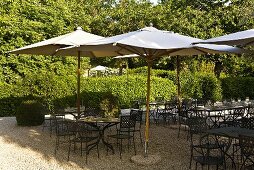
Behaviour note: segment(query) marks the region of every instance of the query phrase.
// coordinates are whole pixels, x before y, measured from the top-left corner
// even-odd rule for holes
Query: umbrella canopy
[[[78,58],[78,69],[77,90],[77,106],[78,118],[80,114],[80,58],[81,56],[85,56],[92,57],[91,53],[89,51],[83,52],[81,54],[81,52],[77,50],[67,51],[62,52],[64,53],[58,54],[57,51],[61,48],[71,46],[75,46],[104,38],[104,37],[96,35],[83,31],[81,27],[78,27],[76,31],[63,35],[53,38],[46,40],[33,44],[20,48],[10,51],[9,52],[9,53],[16,54],[28,54],[41,55],[45,55],[72,56],[77,56]]]
[[[83,31],[81,27],[78,27],[76,31],[69,33],[56,37],[46,40],[36,43],[23,47],[10,51],[10,53],[17,54],[26,54],[43,55],[47,55],[68,56],[77,56],[77,51],[66,51],[63,53],[56,54],[56,53],[58,49],[70,46],[75,46],[83,44],[100,39],[105,37],[103,37],[96,35]],[[81,56],[92,56],[87,52],[86,54],[82,53],[81,52]]]
[[[108,68],[104,66],[99,65],[95,67],[90,69],[90,70],[95,71],[104,71],[108,69]]]
[[[102,39],[101,40],[76,46],[64,48],[57,51],[57,54],[61,55],[62,53],[75,51],[78,49],[82,53],[88,51],[95,57],[114,56],[134,54],[141,56],[149,56],[155,58],[166,55],[195,55],[211,53],[223,53],[221,52],[239,53],[242,51],[237,48],[233,48],[229,46],[222,46],[214,45],[200,44],[190,45],[193,43],[202,41],[202,39],[195,38],[178,34],[170,31],[159,30],[153,27],[145,27],[145,28],[135,31]]]
[[[102,39],[95,42],[89,43],[74,47],[70,47],[57,51],[59,52],[63,51],[68,50],[91,51],[101,51],[101,53],[93,53],[96,57],[125,55],[132,54],[136,54],[145,59],[148,65],[147,86],[146,109],[146,116],[145,139],[145,155],[146,157],[148,152],[149,126],[149,113],[150,91],[150,71],[153,59],[163,56],[168,55],[194,55],[212,53],[226,53],[230,52],[235,53],[241,53],[241,49],[228,46],[211,45],[207,44],[202,44],[190,45],[193,43],[202,40],[196,38],[190,37],[167,31],[159,30],[153,27],[145,27],[145,28],[135,31]],[[180,96],[180,88],[178,88],[178,93]],[[178,79],[178,85],[180,85],[179,82],[179,76]],[[180,109],[180,101],[179,104]]]
[[[217,44],[234,45],[238,45],[243,47],[246,46],[253,46],[254,44],[254,29],[249,29],[251,30],[247,30],[234,33],[222,36],[209,39],[199,42],[200,43],[213,44]]]

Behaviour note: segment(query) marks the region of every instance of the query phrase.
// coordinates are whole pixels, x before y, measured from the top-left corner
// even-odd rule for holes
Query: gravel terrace
[[[181,131],[180,138],[177,138],[178,129],[176,125],[159,125],[151,124],[150,129],[150,138],[149,153],[160,155],[161,161],[155,165],[145,166],[138,165],[131,162],[130,159],[134,154],[132,147],[128,152],[127,146],[124,150],[121,161],[118,150],[115,146],[116,153],[114,155],[109,152],[107,156],[106,148],[102,145],[99,146],[100,152],[100,158],[98,158],[96,150],[92,150],[88,156],[88,164],[85,163],[85,156],[81,157],[78,151],[75,153],[71,152],[70,161],[67,161],[67,145],[61,145],[56,155],[54,155],[55,141],[55,136],[50,137],[48,128],[42,131],[42,126],[28,127],[23,127],[17,126],[15,117],[0,117],[0,169],[7,170],[76,170],[82,169],[89,170],[155,170],[187,170],[189,162],[189,144],[186,138],[186,131]],[[137,134],[136,142],[137,154],[143,154],[144,149],[141,145]],[[112,138],[109,142],[113,143],[115,142]]]

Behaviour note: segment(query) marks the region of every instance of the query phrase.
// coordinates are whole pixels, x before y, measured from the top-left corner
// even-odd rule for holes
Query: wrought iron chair
[[[206,120],[202,118],[198,117],[191,117],[187,119],[187,123],[189,130],[188,129],[188,134],[190,137],[190,149],[191,153],[190,160],[189,169],[191,169],[192,162],[193,158],[193,154],[195,150],[199,145],[199,144],[196,139],[199,139],[202,135],[203,137],[204,132],[207,128]]]
[[[72,126],[73,121],[58,119],[53,120],[55,121],[56,140],[55,151],[55,156],[56,154],[56,153],[59,148],[60,144],[68,143],[69,142],[71,137],[75,136],[75,134],[73,130],[70,130]]]
[[[243,160],[241,168],[242,169],[246,170],[249,169],[251,170],[254,169],[254,137],[247,136],[243,135],[239,135],[239,140],[241,152]]]
[[[131,138],[133,142],[133,146],[135,154],[136,156],[136,151],[135,142],[134,133],[135,129],[136,119],[135,114],[127,116],[121,116],[120,119],[120,124],[118,130],[117,128],[117,133],[112,135],[108,135],[109,138],[113,138],[117,139],[117,144],[119,147],[120,154],[120,158],[122,158],[122,154],[123,140],[128,140],[128,150],[130,145],[131,140]],[[120,139],[120,144],[119,142]]]
[[[68,161],[69,160],[71,147],[72,143],[74,146],[74,151],[75,153],[76,145],[76,144],[80,144],[80,153],[82,157],[83,155],[83,151],[85,151],[86,159],[86,164],[87,162],[87,156],[89,153],[89,151],[95,147],[97,148],[98,159],[99,157],[99,150],[98,145],[100,140],[99,139],[99,129],[95,127],[80,121],[76,122],[73,122],[71,125],[73,126],[69,126],[69,133],[73,133],[76,135],[72,138],[69,138]],[[82,145],[85,144],[85,147]]]
[[[48,127],[50,131],[50,136],[51,138],[52,134],[56,127],[56,120],[64,120],[65,118],[65,116],[64,109],[57,109],[53,111],[54,112],[46,115],[44,115],[44,121],[42,126],[43,128],[42,130],[44,131],[45,128]]]
[[[243,117],[241,120],[240,127],[243,128],[250,129],[254,130],[254,117]],[[241,151],[240,143],[238,139],[236,139],[234,140],[233,149],[233,156],[234,160],[235,158],[239,161],[241,157],[242,154]]]
[[[207,135],[202,136],[199,141],[199,145],[194,146],[195,154],[193,155],[193,159],[196,163],[196,170],[199,163],[202,167],[207,166],[209,170],[210,166],[216,166],[216,169],[219,170],[217,169],[221,166],[224,168],[222,169],[226,169],[226,154],[231,144],[231,139],[226,137],[222,137],[211,135],[205,134]]]
[[[176,121],[176,115],[177,117],[176,111],[177,113],[176,105],[172,102],[167,102],[164,104],[164,108],[163,109],[159,108],[158,107],[157,112],[158,118],[162,117],[165,124],[166,122],[167,124],[167,120],[171,120],[174,124]]]
[[[130,112],[131,119],[132,118],[136,118],[136,122],[135,126],[136,125],[134,129],[133,128],[129,130],[133,130],[134,134],[136,132],[140,133],[139,134],[141,145],[143,144],[141,132],[141,128],[143,123],[142,119],[143,111],[141,110],[132,109]]]

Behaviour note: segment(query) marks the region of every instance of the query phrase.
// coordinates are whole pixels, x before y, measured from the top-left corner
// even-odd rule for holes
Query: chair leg
[[[120,150],[119,148],[120,152],[120,159],[122,159],[122,138],[120,144]]]
[[[50,137],[51,137],[53,129],[52,124],[52,120],[49,120],[49,124],[50,132]]]
[[[87,165],[87,160],[88,152],[87,141],[86,144],[86,148],[85,146],[86,156],[86,163]],[[81,150],[82,152],[82,147]]]
[[[135,139],[133,135],[133,140],[134,152],[136,156],[136,150],[135,143]]]
[[[128,150],[129,152],[130,140],[130,139],[128,139]]]
[[[192,163],[193,152],[191,148],[191,153],[190,160],[189,169],[191,169]]]
[[[81,158],[83,155],[82,151],[83,149],[83,143],[81,141],[80,143],[81,147],[80,145],[81,149],[80,148],[81,151]]]
[[[141,145],[143,146],[142,135],[141,134],[141,130],[139,130],[140,138]]]
[[[71,141],[69,141],[68,154],[67,161],[69,161],[70,153],[71,145]]]
[[[56,141],[55,152],[55,156],[58,149],[59,141],[59,137],[56,137]]]
[[[100,158],[99,151],[99,147],[97,143],[97,150],[98,158]],[[107,148],[107,154],[108,152],[108,146]]]
[[[181,124],[179,124],[178,131],[178,139],[180,136],[180,132]]]

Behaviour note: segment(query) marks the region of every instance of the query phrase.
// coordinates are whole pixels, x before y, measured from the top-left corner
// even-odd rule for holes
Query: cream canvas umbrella
[[[97,53],[93,53],[95,57],[114,56],[124,55],[135,54],[145,59],[147,63],[148,67],[147,81],[146,114],[145,137],[145,156],[149,155],[148,154],[149,128],[149,112],[150,90],[150,72],[153,60],[159,57],[167,55],[176,55],[178,56],[195,55],[211,53],[241,53],[241,49],[228,46],[212,45],[206,44],[202,44],[190,45],[193,43],[201,40],[201,39],[190,37],[167,31],[159,30],[153,27],[145,27],[145,28],[135,31],[106,38],[91,43],[87,43],[82,45],[64,48],[58,51],[59,53],[70,50],[88,51],[94,51]],[[178,94],[180,97],[180,88],[179,77],[178,80]],[[178,104],[180,109],[180,98]]]
[[[10,51],[9,52],[9,53],[16,54],[24,54],[45,55],[50,55],[55,56],[53,55],[62,56],[77,56],[78,60],[78,67],[77,74],[78,72],[77,81],[77,107],[78,117],[80,114],[80,58],[81,56],[85,56],[92,57],[93,53],[89,51],[82,52],[77,50],[78,51],[65,51],[61,53],[58,54],[57,51],[61,48],[71,46],[75,46],[104,38],[104,37],[96,35],[83,31],[81,27],[78,27],[76,31],[63,35],[43,41],[33,44],[20,48]]]
[[[95,71],[104,71],[108,69],[108,68],[104,66],[99,65],[95,67],[90,69],[90,70]]]
[[[200,42],[198,43],[215,44],[234,45],[238,45],[242,47],[247,46],[254,46],[254,29],[250,29],[250,30],[241,31],[234,33],[229,34],[222,36],[217,37],[209,39]]]

